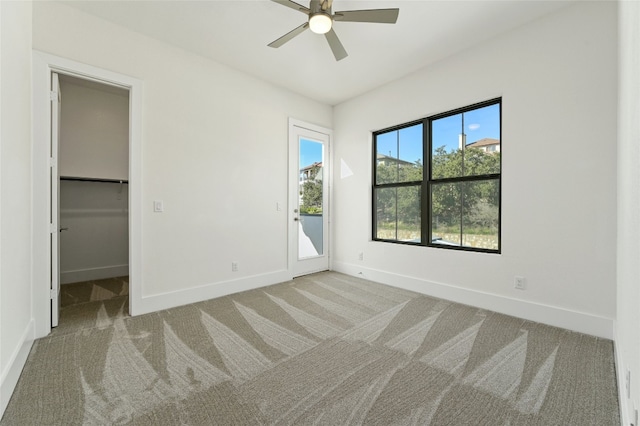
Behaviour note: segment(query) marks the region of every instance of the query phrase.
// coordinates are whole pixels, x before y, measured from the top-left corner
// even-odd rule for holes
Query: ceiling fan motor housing
[[[310,4],[309,8],[312,15],[316,13],[323,12],[331,17],[332,11],[332,2],[327,0],[310,0]]]

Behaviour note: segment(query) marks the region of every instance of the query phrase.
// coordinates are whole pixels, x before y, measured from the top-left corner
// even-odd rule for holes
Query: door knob
[[[67,227],[62,227],[64,228],[60,228],[59,232],[60,230],[60,232],[69,230],[69,228]]]

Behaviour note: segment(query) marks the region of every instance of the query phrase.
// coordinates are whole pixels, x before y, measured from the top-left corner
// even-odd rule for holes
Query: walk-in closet
[[[58,172],[59,176],[59,226],[60,328],[70,330],[93,326],[116,316],[128,314],[129,235],[129,190],[128,186],[129,156],[129,93],[126,89],[96,82],[59,74],[60,99]]]

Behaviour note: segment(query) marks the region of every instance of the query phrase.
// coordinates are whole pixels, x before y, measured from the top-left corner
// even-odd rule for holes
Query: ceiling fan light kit
[[[324,34],[331,30],[332,24],[332,18],[328,15],[324,13],[317,13],[310,16],[309,21],[309,27],[311,31],[317,34]]]
[[[332,27],[333,21],[352,22],[386,23],[395,24],[399,13],[399,9],[374,9],[366,10],[344,11],[332,13],[332,6],[333,0],[310,0],[310,4],[308,8],[290,0],[271,0],[277,3],[308,15],[308,21],[297,27],[288,33],[267,45],[276,49],[303,32],[308,28],[313,32],[319,34],[324,34],[337,62],[338,61],[347,57],[347,53]]]

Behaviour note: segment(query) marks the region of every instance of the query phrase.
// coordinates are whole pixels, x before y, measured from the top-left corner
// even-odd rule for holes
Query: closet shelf
[[[60,180],[69,181],[75,181],[98,182],[113,183],[128,184],[128,180],[120,179],[93,178],[85,177],[60,176]]]

